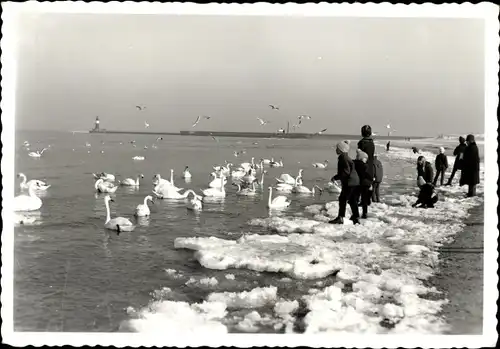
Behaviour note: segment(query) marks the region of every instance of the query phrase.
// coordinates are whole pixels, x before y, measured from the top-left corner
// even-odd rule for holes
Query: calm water
[[[271,284],[284,275],[239,270],[219,271],[204,269],[193,258],[192,251],[174,250],[174,239],[178,237],[213,236],[229,239],[237,239],[246,231],[266,233],[263,228],[251,227],[246,224],[250,218],[269,216],[266,206],[267,190],[253,198],[235,196],[236,187],[227,184],[228,196],[221,203],[205,203],[203,212],[197,215],[187,210],[183,201],[172,202],[159,200],[151,207],[151,217],[140,221],[134,232],[117,235],[104,229],[105,212],[104,195],[95,194],[92,172],[114,173],[119,180],[142,173],[145,177],[139,189],[118,188],[111,209],[112,217],[119,215],[131,218],[135,207],[152,191],[152,175],[158,173],[169,179],[170,169],[175,169],[175,185],[184,188],[201,189],[208,188],[209,176],[213,166],[227,160],[236,164],[254,159],[283,157],[285,168],[268,169],[265,181],[269,184],[283,172],[295,176],[299,168],[304,168],[304,184],[309,187],[316,183],[322,187],[336,171],[336,157],[332,141],[316,140],[239,139],[221,137],[218,143],[207,137],[165,136],[156,149],[150,148],[156,137],[143,135],[108,135],[28,132],[16,134],[16,173],[23,172],[29,179],[42,179],[53,185],[42,197],[43,202],[38,225],[18,227],[15,231],[14,327],[18,331],[117,331],[123,321],[130,318],[126,311],[127,307],[141,308],[152,300],[152,293],[167,286],[178,294],[178,299],[191,302],[200,301],[207,293],[166,276],[165,269],[175,269],[186,275],[224,278],[223,274],[232,273],[240,281],[225,289],[223,283],[218,286],[220,290],[235,291]],[[414,174],[414,165],[397,163],[389,159],[381,152],[385,175],[389,178],[381,188],[382,196],[389,184],[392,191],[408,192],[407,177]],[[305,206],[334,200],[337,195],[325,193],[320,197],[300,197],[293,195],[292,204],[286,214],[301,211]],[[50,144],[51,148],[38,159],[28,157],[22,145],[24,139],[31,143],[31,150],[40,149]],[[191,183],[185,183],[180,175],[187,164],[193,176]],[[299,289],[312,287],[307,281],[294,282],[289,295]],[[331,161],[328,170],[314,169],[311,162]],[[246,149],[248,153],[236,159],[232,151]],[[146,156],[144,161],[131,160],[136,155]],[[91,142],[91,154],[87,153],[86,142]],[[136,141],[136,149],[130,143],[131,139]],[[16,184],[16,194],[19,190],[19,180]]]

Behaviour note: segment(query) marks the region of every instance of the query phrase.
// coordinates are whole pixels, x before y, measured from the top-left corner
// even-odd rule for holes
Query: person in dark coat
[[[373,181],[373,176],[368,172],[373,172],[373,171],[369,171],[369,167],[367,163],[368,159],[368,155],[364,152],[358,149],[357,152],[356,160],[353,161],[355,166],[356,171],[359,178],[360,184],[358,188],[361,199],[362,211],[362,218],[367,219],[368,207],[371,203],[370,201],[371,197],[371,189]],[[370,168],[373,170],[373,166]]]
[[[468,185],[468,192],[467,197],[471,197],[476,195],[476,185],[480,183],[480,177],[479,173],[480,169],[480,162],[479,151],[473,135],[469,134],[466,138],[467,146],[464,151],[463,159],[460,182],[460,186]]]
[[[463,156],[465,149],[467,146],[466,142],[464,137],[460,136],[459,139],[459,144],[455,149],[453,153],[455,157],[455,159],[453,169],[451,174],[446,185],[451,187],[453,179],[457,171],[462,169],[463,165]]]
[[[420,151],[417,147],[413,146],[415,147],[412,147],[412,150],[414,154],[416,154],[420,152]]]
[[[432,183],[434,174],[434,172],[431,164],[427,161],[426,160],[424,156],[419,156],[417,160],[417,178],[422,177],[425,182],[428,183]]]
[[[339,196],[339,212],[337,218],[328,222],[332,224],[343,224],[345,215],[347,201],[351,207],[352,215],[351,219],[355,224],[359,224],[358,195],[359,178],[355,169],[354,164],[348,153],[350,147],[348,141],[341,141],[336,146],[336,151],[338,155],[338,159],[337,174],[332,178],[332,182],[339,180],[342,186],[341,192]]]
[[[372,130],[370,125],[364,125],[361,129],[361,134],[363,138],[357,143],[358,149],[362,151],[368,155],[367,166],[368,164],[368,174],[373,178],[373,164],[375,149],[375,145],[372,136]]]
[[[423,177],[418,177],[417,181],[420,191],[416,202],[411,206],[415,208],[419,206],[421,208],[433,208],[435,203],[438,201],[438,196],[434,195],[434,185],[430,183],[426,183]]]
[[[447,157],[444,153],[445,151],[444,147],[440,147],[439,151],[441,152],[436,156],[435,162],[436,174],[434,178],[433,185],[436,186],[437,182],[439,176],[441,176],[440,181],[440,185],[443,186],[444,180],[444,174],[446,170],[448,167],[448,161]]]
[[[386,151],[389,151],[390,147],[390,141],[388,141],[386,145]]]
[[[383,168],[382,163],[378,160],[377,156],[374,156],[374,165],[373,163],[374,170],[374,174],[372,188],[372,201],[375,202],[380,202],[379,186],[382,181],[383,177]]]

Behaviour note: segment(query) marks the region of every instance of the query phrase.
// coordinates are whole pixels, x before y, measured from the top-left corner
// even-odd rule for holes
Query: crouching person
[[[431,183],[426,183],[423,177],[419,177],[417,182],[420,190],[417,201],[411,207],[428,208],[433,208],[435,203],[439,200],[437,194],[434,194],[434,185]]]

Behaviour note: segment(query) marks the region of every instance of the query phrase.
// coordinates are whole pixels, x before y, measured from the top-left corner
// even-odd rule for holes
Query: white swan
[[[271,160],[267,159],[261,159],[262,163],[265,165],[269,165],[271,162]]]
[[[149,200],[152,202],[154,202],[152,196],[149,195],[145,197],[143,204],[139,204],[136,208],[134,214],[136,217],[140,217],[149,216],[150,214],[150,210],[147,204],[148,200]]]
[[[170,181],[167,180],[162,178],[160,174],[155,174],[157,175],[153,176],[153,185],[157,186],[164,185],[171,185]]]
[[[171,175],[170,176],[170,184],[172,187],[174,189],[178,191],[185,189],[183,188],[179,188],[174,185],[174,171],[172,168],[170,171]]]
[[[32,157],[37,157],[37,158],[41,157],[44,151],[48,149],[49,148],[44,148],[40,151],[31,152],[27,155],[29,156]]]
[[[26,177],[23,173],[19,173],[18,176],[24,180],[20,183],[20,186],[21,190],[30,188],[29,187],[29,186],[34,185],[33,189],[36,190],[47,190],[52,185],[46,185],[48,184],[43,181],[34,179],[34,180],[27,181]]]
[[[326,160],[322,163],[314,163],[312,164],[313,166],[314,167],[322,169],[326,169],[328,165],[328,160]]]
[[[295,178],[288,174],[280,174],[282,175],[278,178],[276,178],[277,182],[284,184],[295,185],[297,184],[297,180]],[[299,184],[301,184],[301,180],[303,169],[299,169],[299,172],[297,178],[298,179],[300,178]]]
[[[236,183],[234,183],[232,184],[238,187],[238,192],[237,190],[236,195],[247,196],[253,196],[257,194],[255,186],[255,182],[252,183],[252,188],[247,188],[241,189],[241,185]]]
[[[158,198],[163,199],[184,199],[188,197],[189,193],[191,193],[191,192],[196,195],[196,194],[193,190],[189,189],[182,193],[179,192],[172,187],[171,186],[169,187],[162,187],[160,191],[153,191],[153,192]]]
[[[270,167],[284,167],[284,165],[282,159],[281,157],[279,162],[273,161],[272,160],[269,164]]]
[[[263,170],[265,171],[262,171],[261,176],[261,178],[259,182],[259,184],[262,188],[264,185],[264,177],[266,173],[267,175],[267,171]]]
[[[98,179],[95,183],[95,188],[98,192],[103,193],[115,193],[118,187],[109,182],[105,182],[102,178],[100,179]]]
[[[315,195],[315,188],[319,189],[320,191],[321,193],[322,191],[322,189],[316,185],[313,186],[311,190],[307,187],[303,185],[296,185],[292,190],[293,193],[302,194],[310,194]]]
[[[252,156],[250,164],[249,162],[241,163],[240,166],[242,168],[246,171],[247,171],[255,165],[254,160],[254,156],[253,158]]]
[[[140,178],[144,178],[144,176],[145,175],[141,174],[137,176],[136,180],[135,180],[131,178],[127,178],[120,182],[119,180],[119,184],[123,186],[139,186],[139,182]]]
[[[240,168],[231,173],[231,177],[234,179],[240,179],[244,177],[247,173],[248,172],[244,169]]]
[[[328,182],[326,186],[325,187],[326,190],[331,193],[340,193],[342,189],[341,188],[336,181],[332,182]]]
[[[34,189],[35,185],[33,184],[28,187],[28,191],[29,195],[21,195],[14,197],[14,201],[13,205],[14,207],[14,211],[34,211],[39,209],[42,205],[42,201],[36,194]]]
[[[187,209],[195,211],[199,211],[202,210],[203,205],[202,204],[202,198],[193,191],[191,191],[187,194],[191,193],[193,194],[193,198],[189,200],[187,205]]]
[[[114,202],[115,201],[109,197],[111,196],[107,195],[104,198],[106,209],[106,220],[104,225],[106,229],[118,231],[118,236],[120,232],[127,231],[134,231],[135,227],[132,222],[128,219],[123,217],[118,217],[111,219],[110,216],[110,210],[109,203],[110,201]]]
[[[186,166],[183,172],[182,176],[184,179],[188,179],[192,178],[192,176],[189,170],[189,168],[190,167]]]
[[[93,173],[94,178],[97,179],[103,179],[104,181],[113,182],[115,181],[115,176],[112,174],[107,173],[103,172],[101,173],[97,173],[99,174]]]
[[[285,208],[289,206],[291,202],[284,196],[278,196],[273,199],[272,198],[272,189],[273,189],[270,185],[269,189],[269,193],[268,204],[267,203],[268,208],[272,209]]]
[[[220,179],[220,187],[218,188],[211,188],[203,190],[202,191],[203,195],[209,197],[225,197],[226,195],[224,184],[225,176],[221,176]]]
[[[223,175],[221,174],[218,178],[217,175],[214,173],[212,173],[211,176],[215,177],[209,184],[209,188],[221,189],[221,184],[223,186],[227,184],[227,178]],[[221,178],[223,179],[221,183]]]
[[[242,181],[247,183],[249,184],[253,183],[256,179],[256,177],[255,177],[252,169],[248,170],[247,174],[241,178]]]

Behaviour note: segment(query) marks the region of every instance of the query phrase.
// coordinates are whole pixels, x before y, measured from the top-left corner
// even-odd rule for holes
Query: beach
[[[206,201],[200,213],[189,212],[183,200],[158,200],[151,207],[151,217],[137,221],[136,231],[118,235],[103,228],[106,211],[102,194],[95,193],[92,173],[104,171],[116,174],[119,180],[141,173],[145,176],[138,188],[118,188],[110,214],[131,217],[133,210],[151,191],[151,179],[156,172],[167,178],[172,167],[176,186],[199,191],[207,187],[212,166],[222,164],[226,160],[237,163],[264,158],[283,158],[284,168],[266,168],[265,183],[273,184],[281,173],[295,174],[303,167],[304,185],[325,187],[336,170],[336,157],[329,142],[318,140],[221,139],[218,143],[204,137],[169,136],[152,148],[153,138],[134,135],[137,147],[130,145],[131,135],[42,134],[19,134],[16,171],[51,183],[52,187],[41,197],[44,203],[34,224],[16,227],[15,252],[15,283],[16,291],[14,320],[16,331],[115,331],[172,334],[187,331],[202,333],[428,333],[476,333],[482,312],[479,304],[453,291],[464,277],[480,294],[479,268],[463,268],[466,258],[449,260],[441,250],[454,242],[460,244],[462,231],[468,231],[467,221],[479,215],[474,209],[482,204],[483,184],[478,187],[478,198],[464,198],[465,187],[438,188],[441,199],[435,209],[420,210],[410,207],[416,199],[416,156],[410,149],[395,146],[387,153],[383,143],[376,146],[385,171],[381,190],[382,202],[370,205],[369,217],[356,227],[348,223],[338,226],[326,223],[338,212],[338,194],[325,191],[320,195],[284,194],[293,202],[287,210],[270,212],[266,206],[268,197],[267,184],[253,197],[237,196],[235,186],[227,185],[227,196],[222,200]],[[39,159],[28,158],[21,148],[23,139],[39,139],[53,146]],[[476,322],[459,322],[463,309],[467,309]],[[179,175],[187,164],[194,176],[187,182]],[[325,169],[312,168],[312,163],[326,160],[331,164]],[[236,158],[232,152],[246,148],[246,155]],[[144,155],[145,161],[133,161],[136,155]],[[479,246],[481,241],[462,243]],[[32,308],[33,301],[41,306]]]

